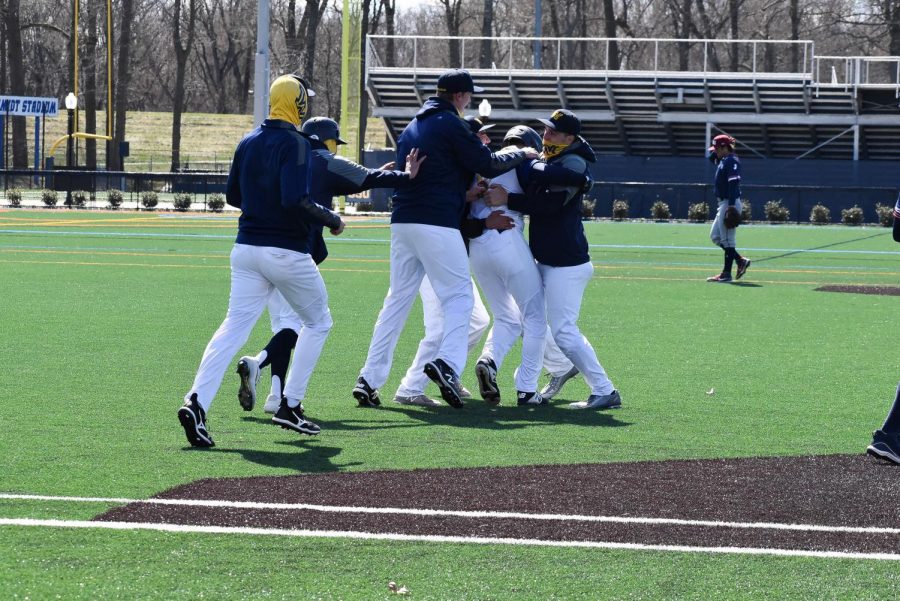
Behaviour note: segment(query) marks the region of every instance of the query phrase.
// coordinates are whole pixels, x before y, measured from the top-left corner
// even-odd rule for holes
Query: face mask
[[[337,141],[333,139],[328,139],[330,140],[325,140],[324,143],[329,152],[334,153],[336,154],[337,150]]]
[[[270,89],[270,105],[269,118],[287,121],[298,127],[308,110],[308,96],[305,88],[295,79],[289,76],[281,76],[274,81]]]
[[[543,153],[544,157],[548,159],[556,156],[562,153],[570,144],[555,144],[549,143],[545,141],[543,144]]]

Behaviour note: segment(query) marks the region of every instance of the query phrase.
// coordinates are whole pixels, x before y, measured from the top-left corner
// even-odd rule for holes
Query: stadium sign
[[[20,96],[0,96],[0,114],[4,115],[46,117],[56,117],[58,114],[58,107],[59,103],[56,98],[32,97]]]

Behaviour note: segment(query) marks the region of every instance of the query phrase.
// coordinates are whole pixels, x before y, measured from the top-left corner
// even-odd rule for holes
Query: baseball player
[[[487,217],[492,211],[500,209],[514,221],[516,227],[509,231],[490,230],[470,240],[470,256],[473,271],[486,297],[494,317],[494,325],[475,368],[482,398],[490,404],[499,404],[501,397],[496,376],[507,354],[521,333],[523,340],[521,364],[515,373],[518,405],[544,404],[543,397],[536,391],[547,334],[547,323],[541,277],[524,234],[524,220],[523,215],[504,206],[489,207],[483,199],[477,199],[471,203],[470,214],[474,217]],[[493,179],[490,184],[489,197],[500,186],[508,193],[522,193],[523,187],[533,180],[547,184],[576,185],[582,188],[586,179],[583,171],[571,171],[561,166],[532,161]],[[519,125],[509,129],[503,140],[503,147],[536,148],[542,145],[541,137],[531,128]]]
[[[439,350],[424,368],[427,375],[438,384],[443,399],[454,408],[463,407],[458,375],[466,360],[467,335],[473,304],[468,258],[459,228],[464,210],[466,191],[475,172],[490,177],[502,174],[528,158],[537,157],[535,152],[515,151],[492,153],[476,136],[460,116],[475,92],[481,92],[466,70],[450,70],[439,76],[436,95],[429,98],[398,139],[398,164],[403,164],[410,149],[417,148],[429,158],[416,180],[394,193],[391,223],[390,287],[375,326],[367,357],[352,394],[362,404],[372,401],[374,393],[387,379],[397,341],[423,277],[427,274],[441,305],[443,316],[443,333]]]
[[[583,375],[592,391],[586,402],[571,403],[572,408],[601,410],[621,407],[621,397],[599,362],[592,346],[581,333],[577,325],[584,291],[594,272],[581,219],[582,190],[576,187],[548,186],[534,182],[527,187],[524,194],[507,194],[506,203],[510,209],[530,214],[529,227],[529,242],[541,276],[550,328],[555,341],[566,356]],[[573,171],[587,172],[587,163],[596,161],[593,150],[580,135],[581,122],[572,111],[561,109],[554,112],[549,119],[540,119],[544,125],[542,157],[550,164],[558,163]],[[490,201],[494,205],[504,201],[505,191]],[[547,403],[544,398],[537,403]]]
[[[197,447],[215,446],[205,420],[228,365],[237,351],[246,341],[273,290],[278,290],[303,322],[297,340],[298,347],[284,386],[284,398],[271,421],[285,428],[311,435],[319,434],[320,427],[306,418],[301,404],[310,377],[332,325],[324,282],[310,254],[312,227],[327,226],[333,235],[342,234],[345,224],[337,214],[314,203],[310,198],[310,144],[297,129],[307,111],[309,97],[315,94],[301,77],[286,75],[273,80],[270,90],[270,111],[267,119],[243,138],[236,149],[226,187],[226,201],[241,210],[237,238],[231,254],[231,287],[227,315],[206,348],[192,386],[177,414],[190,445]]]
[[[867,454],[900,465],[900,385],[898,385],[894,402],[881,429],[873,431],[873,441],[867,448]],[[900,242],[900,198],[899,196],[893,211],[893,238],[896,242]]]
[[[707,282],[728,283],[732,281],[732,263],[737,262],[736,279],[740,279],[751,265],[751,261],[738,253],[736,249],[736,229],[740,223],[742,205],[740,185],[741,181],[741,164],[735,152],[735,139],[728,135],[724,134],[715,137],[711,146],[708,150],[708,158],[717,164],[715,179],[715,193],[718,200],[718,208],[710,233],[712,242],[723,249],[725,254],[723,270],[720,274],[707,278]]]
[[[341,137],[337,121],[324,117],[315,117],[304,122],[300,131],[308,140],[312,149],[311,170],[313,175],[310,192],[313,201],[324,207],[333,208],[333,195],[353,194],[374,188],[402,186],[415,177],[425,157],[419,158],[416,148],[411,152],[404,171],[387,170],[391,163],[379,169],[368,169],[350,160],[336,155],[338,145],[347,144]],[[268,413],[275,413],[280,405],[282,387],[298,334],[302,328],[302,321],[280,293],[274,291],[267,302],[274,336],[258,355],[241,357],[236,368],[240,381],[238,399],[244,411],[252,411],[256,402],[256,388],[262,369],[271,363],[272,385],[263,409]],[[323,262],[328,254],[321,227],[311,227],[311,255],[317,265]]]

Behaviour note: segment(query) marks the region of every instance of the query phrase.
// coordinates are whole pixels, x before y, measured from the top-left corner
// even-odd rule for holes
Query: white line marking
[[[298,503],[276,503],[241,501],[180,499],[138,499],[12,494],[0,494],[0,499],[17,500],[64,501],[73,502],[129,504],[135,503],[176,506],[252,509],[277,509],[317,511],[331,513],[348,513],[386,515],[400,515],[529,520],[610,523],[647,525],[672,525],[726,528],[870,534],[900,534],[900,528],[882,527],[862,527],[756,522],[736,522],[666,518],[579,515],[575,514],[552,514],[488,511],[477,511],[374,507],[338,506]]]
[[[0,519],[0,526],[13,526],[155,531],[185,533],[234,534],[324,538],[343,538],[352,539],[471,544],[560,547],[695,553],[762,555],[777,556],[900,561],[900,555],[888,553],[855,553],[851,552],[729,547],[700,547],[676,545],[655,545],[593,541],[553,541],[525,539],[373,533],[346,531],[273,529],[244,527],[198,526],[146,523],[19,519]]]

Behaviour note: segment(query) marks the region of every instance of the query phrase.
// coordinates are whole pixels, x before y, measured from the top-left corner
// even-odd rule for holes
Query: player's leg
[[[726,200],[719,200],[717,210],[710,232],[710,238],[713,243],[723,249],[724,255],[724,262],[723,269],[718,275],[707,278],[707,282],[726,283],[732,280],[731,273],[734,256],[729,250],[727,246],[728,242],[728,228],[725,227],[724,218],[728,204]]]
[[[353,393],[358,402],[364,406],[381,404],[376,390],[386,382],[391,367],[394,351],[414,300],[425,274],[425,271],[416,252],[418,224],[392,224],[391,229],[390,286],[382,308],[376,321],[365,364],[362,369]]]
[[[751,260],[741,255],[736,248],[736,238],[737,228],[729,229],[729,239],[728,241],[733,254],[733,260],[735,261],[737,268],[735,279],[741,279],[751,265]],[[738,199],[735,204],[735,206],[738,212],[742,212],[742,202]]]
[[[569,267],[552,267],[538,264],[544,285],[548,318],[554,339],[561,349],[583,375],[592,391],[587,403],[574,405],[581,408],[607,408],[619,406],[621,402],[618,393],[600,363],[592,346],[579,330],[577,324],[584,291],[591,279],[594,269],[592,263],[588,262],[581,265]]]
[[[416,224],[409,224],[415,227],[416,237],[414,250],[422,264],[441,303],[444,319],[443,335],[437,357],[428,363],[425,369],[430,378],[438,384],[445,401],[457,408],[462,407],[461,386],[458,375],[465,365],[467,351],[468,333],[474,303],[468,256],[460,232],[453,228]]]
[[[893,404],[884,423],[881,428],[873,433],[873,441],[867,448],[867,453],[875,457],[898,464],[900,464],[900,385],[898,385]]]
[[[285,428],[309,435],[319,434],[320,428],[305,417],[302,404],[310,378],[317,363],[333,323],[328,306],[328,297],[324,282],[315,263],[309,254],[270,248],[267,252],[264,274],[270,279],[299,318],[302,325],[298,334],[294,355],[285,381],[283,398],[280,406],[273,418],[273,422]]]
[[[543,359],[543,367],[550,375],[550,380],[540,392],[542,397],[549,400],[560,393],[566,382],[577,375],[579,371],[565,355],[554,340],[549,325],[545,325],[545,343]]]
[[[207,345],[190,390],[185,396],[185,404],[177,413],[190,443],[195,446],[212,446],[212,440],[206,427],[206,415],[220,386],[226,370],[236,353],[246,341],[264,307],[272,286],[270,282],[260,273],[256,254],[258,247],[235,245],[230,255],[231,271],[231,286],[226,317]]]
[[[441,406],[440,402],[430,398],[425,393],[425,388],[430,381],[423,371],[425,364],[435,356],[439,348],[443,330],[443,313],[439,301],[427,276],[425,276],[420,286],[419,293],[422,300],[424,329],[424,335],[419,344],[413,361],[403,378],[393,400],[399,404],[433,407]]]

